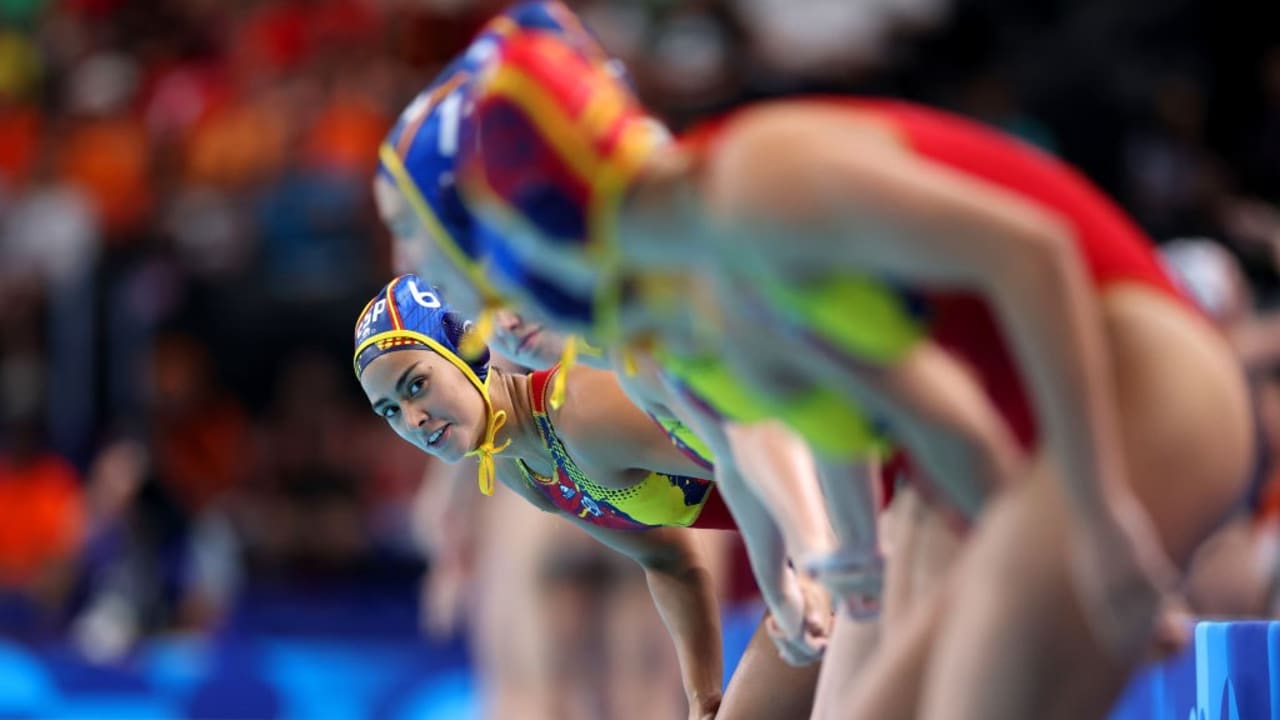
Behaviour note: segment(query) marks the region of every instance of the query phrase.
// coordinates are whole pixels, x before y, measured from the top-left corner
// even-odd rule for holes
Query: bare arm
[[[1061,220],[1008,193],[920,159],[877,139],[861,143],[859,131],[866,121],[850,121],[835,111],[804,110],[761,112],[757,118],[740,124],[704,177],[708,200],[723,227],[739,236],[737,256],[751,256],[762,267],[781,267],[804,274],[842,268],[903,280],[973,288],[989,297],[1008,333],[1037,407],[1047,448],[1061,463],[1072,508],[1086,521],[1105,517],[1108,493],[1123,491],[1115,485],[1123,466],[1100,316],[1084,267]],[[787,233],[752,230],[784,227],[798,231]],[[751,244],[751,253],[742,252],[742,233]]]
[[[829,549],[834,537],[827,519],[812,454],[804,442],[779,423],[772,421],[747,424],[728,422],[709,416],[686,400],[663,380],[654,361],[646,356],[636,360],[635,374],[619,376],[620,384],[628,397],[656,414],[678,419],[711,447],[716,457],[717,481],[722,490],[727,479],[730,494],[739,486],[750,488],[754,502],[762,504],[760,517],[776,532],[780,528],[792,552],[801,553]],[[671,444],[665,433],[655,454],[667,455]],[[754,530],[765,531],[763,526],[742,528],[747,535]]]
[[[955,359],[928,339],[918,342],[893,365],[853,367],[846,363],[837,363],[821,353],[808,353],[809,364],[834,384],[855,395],[863,405],[888,421],[904,443],[913,449],[913,461],[930,481],[946,488],[950,501],[970,519],[976,516],[990,492],[1017,479],[1026,468],[1026,458],[1008,426],[974,379]],[[893,399],[892,403],[882,402],[884,394]]]
[[[717,491],[721,492],[732,513],[744,540],[760,589],[769,603],[780,598],[781,577],[787,557],[787,533],[779,529],[785,524],[794,528],[790,534],[798,544],[812,540],[815,544],[826,539],[820,529],[828,527],[820,502],[813,504],[815,492],[800,492],[811,501],[804,506],[810,513],[778,518],[760,499],[762,494],[752,489],[752,480],[766,486],[775,480],[758,472],[749,479],[740,469],[723,426],[717,419],[709,417],[683,400],[660,378],[657,366],[650,357],[638,357],[634,374],[619,374],[621,386],[635,402],[658,414],[676,418],[707,444],[715,455]],[[804,485],[802,478],[790,483],[785,477],[781,483],[784,487]],[[782,467],[780,462],[778,470],[796,470],[796,466]],[[670,446],[670,440],[664,437],[663,442]]]
[[[691,708],[712,714],[720,702],[723,667],[719,618],[713,582],[700,557],[692,533],[682,528],[659,528],[638,532],[608,530],[563,514],[567,520],[577,524],[598,541],[634,559],[643,569],[651,594],[676,648],[683,682]],[[499,476],[502,482],[544,511],[557,512],[537,491],[528,486],[510,462],[499,466]]]
[[[822,491],[818,484],[816,464],[812,453],[804,441],[778,422],[773,420],[747,424],[728,422],[723,424],[723,431],[734,465],[765,506],[773,510],[773,514],[786,539],[787,546],[797,557],[832,551],[835,537],[828,519]]]
[[[825,590],[787,566],[790,555],[820,554],[836,543],[821,497],[808,448],[794,443],[795,438],[766,423],[745,433],[759,432],[767,447],[761,450],[779,452],[783,456],[767,464],[757,465],[733,449],[725,424],[691,404],[661,381],[668,411],[711,446],[716,458],[716,486],[731,512],[743,540],[757,585],[774,621],[769,633],[786,661],[798,665],[810,663],[819,658],[831,628],[830,602]]]
[[[801,503],[789,497],[782,508],[772,507],[761,501],[761,493],[752,486],[752,481],[771,490],[806,486],[805,477],[774,478],[766,467],[752,468],[754,474],[750,480],[743,474],[731,450],[721,422],[703,414],[666,385],[651,357],[637,357],[635,372],[620,374],[622,385],[630,397],[656,414],[677,418],[703,440],[714,452],[716,488],[729,508],[743,540],[758,588],[781,630],[782,637],[773,636],[788,661],[799,664],[812,661],[817,657],[810,636],[827,621],[825,603],[813,604],[787,568],[788,543],[781,528],[785,525],[793,528],[792,535],[797,543],[812,543],[791,551],[798,552],[831,546],[832,535],[809,464],[808,490],[798,490]],[[787,466],[784,460],[776,470],[802,472],[805,467]]]
[[[654,602],[675,645],[685,691],[691,707],[706,713],[719,705],[723,668],[719,618],[713,582],[699,555],[693,533],[681,528],[658,528],[641,532],[612,531],[581,523],[583,528],[599,541],[632,558],[642,567]]]

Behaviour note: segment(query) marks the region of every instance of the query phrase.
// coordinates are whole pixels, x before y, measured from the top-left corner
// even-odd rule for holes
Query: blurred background
[[[400,109],[504,2],[473,0],[0,0],[0,715],[31,717],[465,717],[477,712],[460,593],[421,585],[444,531],[439,485],[452,482],[370,415],[349,372],[350,327],[362,303],[392,274],[388,236],[375,217],[370,188],[377,146]],[[678,128],[750,99],[799,92],[858,92],[908,97],[977,117],[1068,159],[1119,200],[1158,241],[1205,236],[1241,267],[1246,284],[1226,300],[1227,322],[1275,304],[1280,281],[1280,5],[1232,0],[1056,0],[585,0],[575,3],[610,51],[628,63],[646,102]],[[592,592],[625,584],[628,571],[588,557],[563,577]],[[755,617],[749,590],[726,569],[732,642]],[[1257,340],[1280,344],[1280,329]]]

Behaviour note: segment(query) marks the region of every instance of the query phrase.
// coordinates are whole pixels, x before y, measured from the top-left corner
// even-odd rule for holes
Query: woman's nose
[[[430,419],[430,415],[426,411],[419,408],[410,407],[406,410],[406,414],[410,419],[415,427],[422,428],[426,426]]]
[[[520,318],[517,314],[507,311],[500,311],[495,314],[495,322],[498,328],[508,333],[514,332],[520,325]]]

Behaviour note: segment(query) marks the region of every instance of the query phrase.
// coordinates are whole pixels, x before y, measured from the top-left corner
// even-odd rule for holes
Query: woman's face
[[[362,373],[360,381],[374,412],[385,419],[400,437],[427,453],[450,463],[456,462],[482,442],[487,419],[484,401],[479,392],[459,369],[435,352],[424,349],[405,349],[385,353],[371,362]]]
[[[495,312],[494,317],[494,331],[490,343],[491,349],[518,364],[529,368],[540,369],[549,367],[560,360],[568,340],[567,336],[529,319],[512,310],[506,309]]]
[[[386,176],[378,175],[374,182],[374,195],[380,217],[393,237],[393,265],[396,273],[416,273],[428,281],[444,295],[455,310],[466,317],[477,317],[483,308],[482,298],[465,269],[455,264],[428,231],[402,192]]]

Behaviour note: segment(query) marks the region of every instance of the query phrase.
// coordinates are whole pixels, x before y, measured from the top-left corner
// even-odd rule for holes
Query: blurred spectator
[[[1049,152],[1056,152],[1056,145],[1052,131],[1024,108],[1012,83],[1000,68],[987,68],[977,74],[966,83],[962,90],[959,109],[966,114]]]
[[[98,456],[89,470],[85,492],[87,517],[82,582],[87,597],[84,608],[74,620],[71,631],[76,644],[87,657],[97,661],[115,660],[130,649],[142,630],[144,611],[153,610],[148,601],[145,571],[141,566],[138,543],[131,542],[129,520],[138,493],[147,476],[147,450],[140,443],[124,440],[109,444]]]
[[[367,271],[366,227],[359,225],[368,192],[367,179],[309,170],[297,164],[291,164],[257,204],[256,219],[261,232],[260,260],[266,288],[275,300],[295,303],[331,299],[355,289],[354,281]]]
[[[286,98],[280,97],[281,93],[263,90],[243,98],[238,98],[210,112],[194,124],[185,146],[186,161],[185,166],[187,183],[206,184],[222,188],[242,188],[250,183],[263,181],[284,163],[287,142],[289,113]]]
[[[0,30],[0,98],[23,99],[29,98],[39,78],[41,59],[39,52],[29,37],[17,32]]]
[[[1259,70],[1262,108],[1258,124],[1251,134],[1248,153],[1243,160],[1245,178],[1254,191],[1273,200],[1280,200],[1280,43],[1267,51]]]
[[[197,278],[212,281],[235,278],[246,273],[253,250],[250,219],[235,193],[225,191],[211,185],[190,184],[178,187],[170,198],[160,221],[163,231],[172,241],[178,259],[182,266]]]
[[[155,343],[150,362],[152,373],[150,418],[155,456],[155,469],[161,481],[190,516],[197,516],[241,484],[247,475],[250,440],[248,419],[241,405],[217,386],[207,351],[192,338],[182,335],[164,335]]]
[[[1130,138],[1125,153],[1128,181],[1129,201],[1136,217],[1155,237],[1167,237],[1182,233],[1214,233],[1216,229],[1213,213],[1213,189],[1218,183],[1216,162],[1210,155],[1204,136],[1206,112],[1203,88],[1192,76],[1173,73],[1157,83],[1146,128]]]
[[[642,78],[649,93],[664,98],[668,113],[684,118],[691,117],[693,113],[723,106],[742,91],[744,84],[744,67],[733,60],[743,54],[744,34],[735,14],[723,3],[701,3],[677,9],[665,16],[644,51],[649,70]]]
[[[23,598],[33,606],[37,618],[46,622],[57,619],[67,602],[74,578],[73,574],[83,539],[85,511],[79,476],[74,467],[63,458],[49,451],[44,443],[39,420],[26,414],[7,418],[4,423],[6,443],[0,454],[0,591]]]
[[[61,137],[59,147],[61,171],[68,181],[84,190],[90,198],[100,222],[105,241],[130,242],[142,231],[152,209],[153,191],[150,185],[150,148],[145,126],[127,111],[134,94],[138,72],[132,57],[116,54],[99,54],[82,61],[70,76],[67,103],[76,115]]]
[[[378,103],[379,98],[370,92],[369,82],[377,83],[378,68],[372,63],[347,64],[352,66],[337,70],[328,102],[320,109],[304,141],[304,162],[316,171],[347,175],[362,181],[370,177],[377,164],[377,149],[393,121]]]
[[[411,555],[410,508],[423,460],[414,450],[384,433],[367,410],[355,404],[341,365],[324,355],[306,351],[289,357],[277,375],[276,392],[271,407],[258,430],[255,478],[247,499],[239,507],[245,537],[260,568],[287,575],[291,566],[313,570],[349,569],[378,555]]]
[[[33,176],[24,179],[24,192],[12,198],[7,211],[0,218],[0,283],[38,282],[42,286],[60,286],[85,276],[92,268],[97,257],[99,242],[97,216],[87,196],[75,186],[55,180],[48,168],[38,168]]]
[[[205,119],[220,106],[229,101],[228,75],[217,62],[206,58],[191,58],[176,61],[154,69],[141,99],[141,113],[152,140],[168,142],[184,138],[196,124]]]
[[[781,0],[746,0],[739,3],[752,31],[752,55],[773,76],[797,78],[843,76],[850,67],[865,67],[879,62],[893,19],[894,2],[864,2],[850,3],[839,0],[820,0],[808,3],[802,12],[792,3]]]

